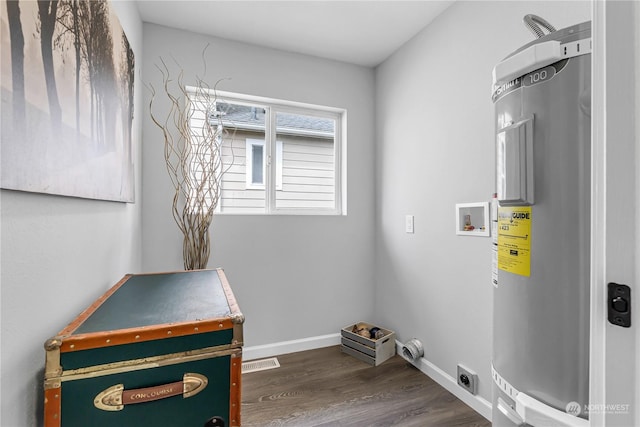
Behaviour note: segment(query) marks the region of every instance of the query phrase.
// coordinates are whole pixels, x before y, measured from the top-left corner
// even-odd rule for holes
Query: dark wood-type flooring
[[[367,364],[341,352],[339,346],[278,356],[281,368],[242,374],[242,423],[243,427],[256,426],[363,426],[368,427],[381,426],[490,426],[491,423],[413,366],[397,355],[376,367]]]

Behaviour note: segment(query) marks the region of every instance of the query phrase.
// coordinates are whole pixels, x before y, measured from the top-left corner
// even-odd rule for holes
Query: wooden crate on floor
[[[392,357],[396,353],[395,334],[393,331],[370,324],[366,322],[359,322],[341,329],[341,346],[342,352],[346,353],[374,366],[377,366]],[[356,325],[361,325],[368,329],[378,328],[383,332],[383,336],[377,339],[364,337],[352,331]]]

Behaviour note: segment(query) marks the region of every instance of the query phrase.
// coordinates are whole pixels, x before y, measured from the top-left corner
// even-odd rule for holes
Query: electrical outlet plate
[[[458,364],[457,367],[457,381],[459,385],[471,393],[471,394],[476,395],[477,391],[478,377],[476,373],[468,369],[462,365]]]

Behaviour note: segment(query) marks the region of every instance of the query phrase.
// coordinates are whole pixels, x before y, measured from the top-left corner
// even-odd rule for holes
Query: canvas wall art
[[[134,165],[131,134],[134,100],[134,55],[113,8],[107,0],[52,0],[44,1],[22,0],[3,0],[0,14],[1,48],[1,187],[8,189],[123,202],[134,202]]]

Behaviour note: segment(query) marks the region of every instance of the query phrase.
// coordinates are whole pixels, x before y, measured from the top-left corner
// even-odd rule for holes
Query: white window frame
[[[246,183],[246,189],[257,189],[264,190],[265,186],[267,169],[266,167],[268,157],[265,151],[265,139],[246,138],[246,163],[245,167]],[[262,167],[263,171],[263,181],[260,185],[253,182],[253,160],[252,151],[254,146],[259,146],[263,147],[263,163]],[[276,190],[282,190],[283,176],[283,141],[276,141]]]
[[[265,211],[261,213],[245,213],[225,212],[218,206],[216,213],[223,215],[347,215],[346,155],[347,115],[346,109],[249,95],[215,90],[215,95],[219,101],[248,105],[259,105],[265,109],[270,119],[265,121],[265,155],[266,161],[264,177],[265,183]],[[276,208],[276,193],[278,185],[278,168],[271,168],[271,159],[278,156],[277,145],[270,142],[276,140],[276,114],[281,112],[322,117],[331,119],[335,121],[334,140],[334,206],[330,208]],[[194,93],[201,89],[187,86],[187,91]],[[276,163],[282,165],[282,160]],[[275,186],[270,185],[275,181]]]

